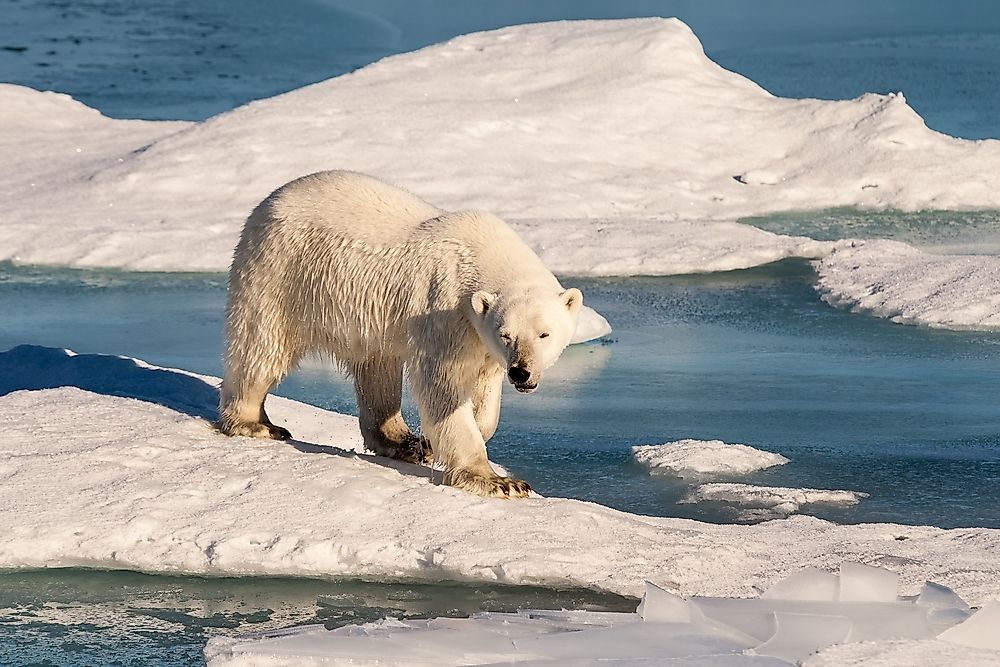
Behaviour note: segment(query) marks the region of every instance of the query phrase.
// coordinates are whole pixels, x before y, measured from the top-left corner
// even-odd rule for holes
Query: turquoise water
[[[871,495],[858,506],[846,508],[811,507],[809,513],[841,522],[889,521],[916,524],[1000,527],[1000,509],[993,498],[1000,471],[1000,415],[994,401],[1000,387],[1000,334],[952,332],[905,326],[828,307],[814,294],[812,269],[806,262],[790,261],[752,270],[688,277],[564,280],[583,289],[588,303],[606,316],[616,329],[609,341],[569,348],[535,394],[525,396],[506,388],[500,428],[490,444],[490,455],[544,494],[580,498],[639,513],[727,522],[738,518],[729,507],[712,504],[677,504],[692,482],[649,474],[631,460],[630,446],[691,438],[743,443],[786,455],[791,464],[738,478],[745,483],[856,490]],[[138,357],[154,363],[219,375],[225,280],[220,274],[152,274],[20,268],[0,267],[0,310],[19,315],[0,321],[0,349],[27,343]],[[277,393],[337,411],[355,412],[353,388],[336,370],[312,362],[283,382]]]
[[[404,584],[252,578],[237,579],[152,576],[128,572],[70,570],[0,573],[0,664],[5,667],[55,665],[62,667],[180,667],[204,665],[201,651],[209,636],[244,634],[303,624],[323,624],[329,628],[373,621],[383,617],[420,618],[468,615],[478,610],[513,611],[519,608],[576,608],[616,611],[634,611],[637,600],[587,591],[495,586]]]

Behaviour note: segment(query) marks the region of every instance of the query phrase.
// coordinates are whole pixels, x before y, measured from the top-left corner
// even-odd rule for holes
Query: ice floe
[[[606,336],[612,332],[612,327],[604,317],[588,306],[583,306],[579,312],[577,326],[569,344],[575,344],[598,339]]]
[[[1000,207],[999,141],[963,141],[929,130],[900,94],[870,94],[844,101],[779,98],[707,58],[696,36],[680,20],[651,18],[613,21],[566,21],[517,26],[463,36],[415,52],[390,57],[349,74],[246,105],[198,123],[111,120],[65,96],[11,85],[0,86],[5,122],[0,134],[0,199],[0,258],[25,262],[154,269],[219,270],[227,266],[242,221],[254,204],[283,182],[312,171],[334,168],[357,169],[400,184],[444,208],[486,208],[523,225],[536,249],[573,260],[553,269],[569,273],[667,273],[740,267],[785,256],[817,256],[827,245],[736,228],[736,218],[773,211],[842,206],[892,207],[902,209]],[[657,237],[682,238],[679,251]]]
[[[869,497],[867,493],[854,491],[762,486],[737,483],[708,483],[698,485],[686,494],[680,503],[721,502],[735,506],[741,510],[740,514],[742,518],[766,518],[784,516],[796,513],[804,506],[819,504],[825,505],[846,506],[856,505],[864,498]]]
[[[973,613],[957,594],[935,585],[954,606],[930,608],[919,600],[898,598],[895,574],[885,569],[843,562],[839,574],[820,573],[835,585],[819,596],[809,580],[815,574],[801,573],[779,582],[758,599],[681,597],[647,581],[642,601],[635,613],[529,610],[507,613],[482,612],[470,618],[441,618],[403,621],[392,619],[328,630],[320,626],[307,626],[243,637],[210,638],[204,652],[209,667],[300,665],[503,665],[741,665],[763,667],[795,664],[820,651],[811,664],[824,664],[823,649],[887,644],[910,653],[909,665],[934,665],[943,650],[961,660],[969,656],[990,661],[1000,660],[1000,643],[995,632],[996,601]],[[939,611],[951,612],[944,621],[931,615]]]
[[[788,463],[788,459],[782,455],[757,449],[743,444],[728,444],[719,440],[708,440],[685,439],[662,444],[633,446],[632,451],[636,461],[648,467],[652,473],[666,473],[684,477],[695,477],[713,475],[740,475]]]
[[[90,567],[216,575],[278,575],[416,580],[467,580],[566,587],[581,586],[632,595],[641,594],[644,579],[655,579],[684,596],[754,596],[776,581],[809,566],[833,568],[843,560],[892,564],[904,591],[915,596],[928,578],[953,589],[971,604],[980,604],[1000,594],[1000,531],[977,528],[948,530],[887,524],[840,525],[802,516],[755,525],[718,525],[679,519],[638,516],[586,502],[557,498],[532,498],[517,502],[483,499],[440,484],[435,471],[362,454],[356,418],[269,396],[268,411],[274,422],[289,428],[297,439],[286,443],[220,436],[207,421],[215,410],[217,379],[152,366],[130,359],[24,346],[0,354],[0,548],[0,567]]]
[[[831,254],[817,263],[818,279],[817,289],[824,301],[833,305],[870,313],[898,322],[953,329],[1000,329],[1000,257],[992,255],[963,255],[927,253],[903,243],[887,240],[875,240],[849,245],[842,244]]]

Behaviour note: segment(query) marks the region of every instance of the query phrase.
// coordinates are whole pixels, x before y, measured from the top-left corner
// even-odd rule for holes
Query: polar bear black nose
[[[522,384],[528,381],[530,377],[530,372],[522,367],[514,366],[509,369],[508,375],[511,381],[513,382]]]

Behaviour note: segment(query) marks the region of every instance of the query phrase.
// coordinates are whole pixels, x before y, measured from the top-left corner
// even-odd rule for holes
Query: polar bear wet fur
[[[444,212],[407,192],[370,177],[350,172],[330,171],[304,177],[283,186],[258,205],[247,220],[231,267],[225,327],[225,375],[221,391],[219,428],[226,434],[279,439],[292,437],[288,431],[272,424],[264,410],[265,394],[309,352],[329,353],[354,379],[364,445],[375,453],[407,461],[424,461],[428,442],[434,458],[445,466],[445,482],[483,496],[524,497],[531,491],[525,482],[496,475],[487,459],[485,444],[495,432],[500,412],[501,387],[506,377],[519,391],[530,393],[571,339],[583,297],[578,289],[564,289],[536,255],[501,219],[482,211]],[[400,407],[404,366],[408,370],[424,438],[414,435],[402,418]]]

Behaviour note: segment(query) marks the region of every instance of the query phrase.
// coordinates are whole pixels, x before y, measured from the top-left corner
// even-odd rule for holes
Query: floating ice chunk
[[[583,306],[580,310],[575,331],[569,343],[574,344],[581,343],[597,339],[606,336],[612,332],[612,328],[606,318],[588,306]]]
[[[783,579],[774,584],[761,595],[762,599],[801,600],[834,602],[838,600],[839,584],[839,578],[835,575],[810,566],[801,571]]]
[[[855,505],[868,494],[854,491],[762,486],[734,483],[710,483],[697,486],[678,502],[683,503],[694,503],[705,501],[723,502],[748,509],[747,515],[756,518],[764,518],[783,517],[798,512],[802,506],[816,504],[847,506]]]
[[[939,635],[939,639],[953,643],[975,648],[1000,650],[1000,601],[994,600],[984,605],[965,621],[946,630]]]
[[[852,625],[851,619],[845,617],[781,612],[774,612],[776,631],[768,641],[753,650],[756,654],[776,657],[796,664],[800,659],[823,648],[845,641],[850,632]]]
[[[718,474],[744,474],[771,467],[788,463],[788,459],[779,454],[763,451],[743,444],[728,444],[719,440],[708,441],[689,439],[685,439],[656,445],[644,445],[632,447],[633,455],[637,462],[647,466],[654,472],[669,472],[682,477]]]
[[[898,589],[898,575],[886,569],[852,562],[845,562],[841,564],[840,577],[839,600],[843,602],[896,602]]]
[[[643,621],[674,623],[698,623],[704,621],[704,616],[698,609],[687,600],[668,591],[646,580],[644,594],[636,612]]]

